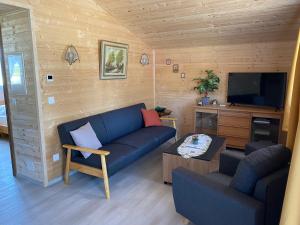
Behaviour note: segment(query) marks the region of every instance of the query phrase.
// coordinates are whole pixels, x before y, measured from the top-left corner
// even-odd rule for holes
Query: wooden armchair
[[[110,153],[111,152],[104,150],[98,150],[87,148],[71,145],[62,145],[64,146],[62,147],[67,149],[67,154],[65,172],[64,180],[65,184],[69,184],[69,173],[70,169],[78,170],[79,171],[83,173],[104,179],[104,183],[106,198],[110,199],[109,181],[107,172],[106,159],[106,155],[107,157]],[[101,160],[101,163],[102,169],[99,169],[81,164],[74,162],[71,161],[71,151],[82,151],[92,153],[98,155],[99,155],[99,160]]]

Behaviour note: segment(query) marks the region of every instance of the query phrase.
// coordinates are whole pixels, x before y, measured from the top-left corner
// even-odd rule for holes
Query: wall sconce
[[[144,53],[145,54],[142,54],[140,62],[142,65],[148,65],[149,63],[149,59],[148,55]]]
[[[76,49],[73,45],[69,45],[71,46],[68,46],[65,54],[65,60],[68,61],[69,65],[71,65],[77,61],[77,59],[80,63],[79,55]]]

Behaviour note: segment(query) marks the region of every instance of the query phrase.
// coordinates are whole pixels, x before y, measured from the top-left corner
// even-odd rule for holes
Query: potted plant
[[[207,77],[205,78],[196,78],[192,80],[197,81],[197,86],[194,87],[194,90],[197,90],[200,94],[204,94],[204,97],[202,97],[202,104],[204,105],[208,105],[209,103],[209,98],[208,94],[209,92],[213,92],[219,88],[220,78],[212,71],[214,70],[205,70]]]

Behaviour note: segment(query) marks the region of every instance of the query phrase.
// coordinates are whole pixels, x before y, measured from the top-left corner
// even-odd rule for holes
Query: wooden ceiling
[[[227,44],[260,42],[269,41],[277,41],[296,40],[297,36],[297,32],[300,26],[300,0],[112,0],[96,0],[106,10],[130,30],[152,47],[157,48],[169,48]]]

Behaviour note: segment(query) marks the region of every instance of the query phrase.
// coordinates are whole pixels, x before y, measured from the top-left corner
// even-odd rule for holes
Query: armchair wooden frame
[[[160,120],[165,121],[171,121],[172,123],[173,128],[176,129],[177,129],[176,124],[177,119],[173,117],[160,117]],[[175,141],[177,141],[177,132],[176,130]]]
[[[98,150],[87,148],[71,145],[66,145],[68,144],[64,145],[63,144],[63,148],[67,149],[67,154],[65,171],[64,180],[65,184],[69,184],[69,175],[70,169],[77,170],[83,173],[97,177],[102,178],[103,178],[106,197],[108,199],[110,199],[109,180],[107,172],[106,158],[110,153],[109,151],[103,150]],[[98,155],[99,155],[99,160],[101,160],[101,163],[102,169],[99,169],[74,162],[71,161],[71,151],[82,151],[92,153]]]

